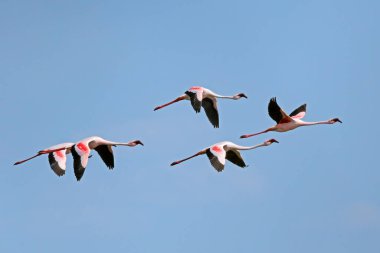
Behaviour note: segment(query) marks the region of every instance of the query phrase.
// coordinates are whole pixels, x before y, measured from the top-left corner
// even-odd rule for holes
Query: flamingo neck
[[[330,124],[328,120],[324,121],[310,122],[303,122],[299,124],[302,126],[308,126],[322,124]]]
[[[227,96],[217,95],[214,97],[225,99],[233,99],[234,100],[239,99],[235,96]]]
[[[266,146],[266,144],[265,143],[261,143],[263,144],[259,144],[254,146],[243,146],[235,145],[235,148],[238,150],[250,150],[255,149],[259,147]]]
[[[208,89],[208,93],[212,96],[216,98],[229,99],[231,99],[236,100],[240,98],[241,97],[239,97],[236,95],[232,96],[228,96],[220,95],[216,93],[209,90]]]
[[[128,146],[132,147],[137,145],[138,143],[135,142],[137,141],[126,142],[128,143],[122,142],[116,142],[106,141],[108,142],[104,145],[120,146]]]

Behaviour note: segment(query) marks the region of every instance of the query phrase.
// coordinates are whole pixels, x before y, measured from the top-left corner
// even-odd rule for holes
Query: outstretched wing
[[[293,111],[289,116],[294,119],[295,118],[300,119],[304,117],[306,113],[306,104],[304,104],[302,105]]]
[[[216,99],[204,98],[202,101],[202,106],[204,109],[209,120],[214,127],[215,128],[219,128],[219,118],[217,106],[217,101]]]
[[[90,153],[90,150],[88,146],[83,143],[79,143],[74,145],[72,149],[71,149],[74,162],[73,163],[74,167],[74,171],[77,181],[80,181],[85,171]]]
[[[271,118],[278,124],[283,123],[287,123],[292,121],[292,117],[291,119],[280,107],[277,103],[276,100],[275,96],[274,98],[271,99],[268,105],[268,112]]]
[[[233,163],[234,164],[238,166],[243,168],[247,166],[244,161],[242,157],[241,156],[240,152],[237,150],[230,150],[226,152],[226,159]]]
[[[48,158],[51,169],[53,170],[55,174],[59,176],[63,176],[65,174],[66,166],[66,150],[61,150],[55,152],[49,153]]]
[[[203,89],[200,87],[193,87],[184,93],[187,94],[190,98],[191,104],[194,109],[197,112],[195,113],[199,113],[201,109],[202,102],[203,96]]]
[[[223,171],[225,165],[225,161],[226,153],[223,147],[222,147],[218,145],[215,145],[207,149],[206,153],[213,167],[219,172]]]
[[[114,167],[114,158],[112,148],[112,146],[108,145],[100,145],[95,148],[95,149],[98,153],[102,159],[103,161],[109,169],[113,169]]]

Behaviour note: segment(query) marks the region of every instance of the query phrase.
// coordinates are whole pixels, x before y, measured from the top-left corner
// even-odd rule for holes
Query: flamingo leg
[[[52,153],[58,151],[64,150],[67,148],[65,147],[62,148],[49,150],[42,150],[37,153],[41,155],[42,154],[47,154]]]
[[[248,134],[240,136],[240,138],[247,138],[261,134],[271,131],[272,130],[268,129],[257,133],[252,134]]]
[[[16,165],[21,164],[34,158],[38,156],[43,155],[39,153],[31,157],[24,160],[19,161],[13,164]]]
[[[180,101],[186,99],[186,95],[183,95],[170,102],[156,107],[155,109],[154,107],[154,111],[161,109],[167,106]]]
[[[177,161],[176,161],[170,164],[172,165],[169,166],[173,166],[176,165],[185,161],[193,158],[197,156],[202,155],[206,153],[206,150],[203,150],[199,152],[194,155],[184,159]]]

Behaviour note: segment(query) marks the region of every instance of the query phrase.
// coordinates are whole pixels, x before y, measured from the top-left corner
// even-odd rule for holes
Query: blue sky
[[[377,1],[66,1],[2,1],[0,5],[0,103],[1,109],[0,244],[0,252],[65,252],[69,251],[163,252],[378,252],[380,231],[380,173],[377,159],[379,138],[376,127],[380,124],[376,104],[379,93],[380,40],[378,12],[380,5]],[[114,141],[142,140],[146,146],[136,148],[118,147],[115,151],[115,169],[109,172],[98,156],[94,155],[81,182],[75,180],[69,157],[67,175],[58,179],[50,169],[46,157],[40,157],[22,166],[14,167],[13,163],[42,149],[58,143],[77,140],[95,134]],[[253,145],[273,137],[280,141],[278,145],[242,153],[250,167],[244,169],[228,164],[222,174],[214,171],[205,156],[174,167],[168,165],[173,161],[192,154],[216,142],[228,140],[244,145]],[[187,101],[153,113],[153,107],[175,98],[192,85],[202,85],[221,94],[247,93],[249,100],[219,101],[221,129],[213,129],[203,114],[196,115]],[[265,129],[274,123],[267,114],[267,103],[272,96],[277,96],[279,104],[289,112],[303,103],[309,104],[306,119],[312,121],[340,117],[344,123],[340,125],[307,127],[286,133],[274,133],[243,140],[238,139],[239,135]]]

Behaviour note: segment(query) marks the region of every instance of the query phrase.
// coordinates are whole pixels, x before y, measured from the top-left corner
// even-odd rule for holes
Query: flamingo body
[[[225,166],[226,160],[227,160],[236,165],[242,168],[247,166],[239,151],[240,150],[248,150],[253,149],[264,146],[268,146],[275,142],[278,143],[275,139],[270,139],[261,144],[255,146],[247,147],[238,145],[228,141],[217,143],[207,148],[202,150],[194,155],[189,157],[172,163],[171,166],[173,166],[193,158],[197,156],[206,154],[212,166],[219,172],[223,171]]]
[[[43,154],[48,154],[48,160],[51,168],[55,174],[59,176],[63,176],[65,174],[66,168],[66,164],[67,154],[71,153],[71,150],[74,144],[75,143],[64,143],[56,145],[40,151],[35,155],[27,159],[20,161],[17,162],[13,165],[17,165],[23,163]]]
[[[89,155],[90,157],[91,150],[96,150],[105,164],[109,169],[114,169],[114,158],[113,153],[112,146],[116,146],[120,145],[133,147],[137,145],[143,145],[141,141],[137,140],[131,141],[127,143],[109,141],[97,136],[93,136],[84,139],[76,143],[72,149],[72,153],[74,160],[73,164],[74,168],[74,172],[77,179],[79,182],[82,177],[84,173],[87,166]]]
[[[205,111],[207,117],[214,128],[219,128],[219,116],[217,104],[217,98],[223,98],[237,100],[243,97],[246,98],[248,97],[245,94],[239,93],[233,96],[222,96],[217,94],[206,88],[198,86],[194,86],[189,89],[182,95],[170,102],[156,107],[154,111],[161,109],[167,106],[182,100],[190,100],[192,106],[196,113],[200,113],[202,106]]]
[[[268,105],[268,114],[277,124],[261,132],[256,133],[252,134],[243,135],[239,138],[247,138],[264,133],[271,131],[280,132],[286,132],[297,128],[303,126],[307,126],[321,124],[333,124],[337,122],[342,123],[339,118],[335,118],[328,120],[324,121],[312,122],[306,122],[301,120],[306,114],[306,104],[302,105],[296,109],[289,115],[285,113],[277,103],[276,98],[272,98]]]

